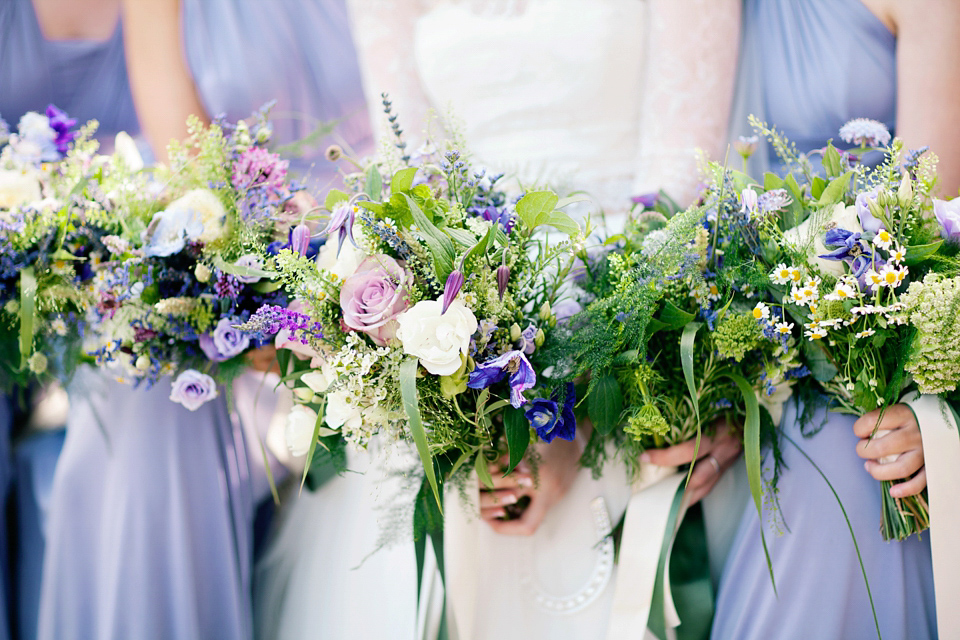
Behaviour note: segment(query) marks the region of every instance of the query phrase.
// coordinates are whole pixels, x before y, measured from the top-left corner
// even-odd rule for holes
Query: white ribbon
[[[464,503],[460,498],[460,491],[457,486],[446,487],[444,498],[444,521],[445,575],[447,587],[447,627],[451,640],[472,640],[470,630],[474,629],[476,604],[478,591],[479,561],[479,530],[476,525],[480,517],[478,503]],[[479,483],[476,474],[471,473],[463,490],[467,496],[479,496]]]
[[[915,413],[921,431],[927,482],[930,523],[930,534],[935,591],[938,632],[940,638],[960,638],[960,551],[956,547],[957,535],[960,530],[960,509],[956,506],[960,492],[960,432],[950,408],[936,395],[914,395],[904,400]]]
[[[665,539],[669,536],[672,543],[686,506],[681,506],[676,526],[668,531],[669,517],[676,493],[687,476],[675,469],[647,464],[642,467],[640,476],[633,486],[633,493],[626,510],[619,557],[618,570],[607,640],[629,640],[647,637],[647,628],[661,551]],[[671,628],[679,624],[668,581],[664,579],[664,603],[666,624]],[[663,569],[666,578],[669,565],[668,561]]]

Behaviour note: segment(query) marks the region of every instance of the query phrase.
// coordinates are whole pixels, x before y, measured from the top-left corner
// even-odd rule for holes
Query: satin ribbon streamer
[[[960,509],[956,504],[960,493],[960,434],[955,415],[950,407],[936,395],[913,395],[903,400],[913,410],[921,430],[928,491],[930,522],[930,535],[935,591],[938,632],[940,638],[960,638],[960,578],[960,550],[956,548],[957,533],[960,529]]]

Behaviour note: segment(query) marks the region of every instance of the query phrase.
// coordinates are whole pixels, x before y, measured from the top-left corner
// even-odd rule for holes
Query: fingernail
[[[517,478],[517,483],[519,486],[529,488],[533,486],[533,479],[525,476],[521,476]]]
[[[506,505],[515,504],[519,499],[513,494],[505,494],[500,500],[501,503]]]
[[[651,458],[649,453],[642,453],[640,456],[640,461],[645,462],[649,462]]]

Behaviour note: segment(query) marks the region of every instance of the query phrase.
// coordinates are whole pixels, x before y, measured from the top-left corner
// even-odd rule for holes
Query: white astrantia
[[[442,302],[433,300],[423,300],[397,317],[398,327],[396,336],[400,341],[406,354],[417,357],[424,368],[433,375],[453,375],[462,365],[461,355],[466,356],[468,351],[471,337],[478,329],[478,322],[473,312],[459,300],[453,300],[445,313],[442,313]]]

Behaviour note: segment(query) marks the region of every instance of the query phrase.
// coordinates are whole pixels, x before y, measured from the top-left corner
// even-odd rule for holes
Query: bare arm
[[[956,196],[960,187],[960,127],[958,123],[960,88],[960,5],[958,0],[868,0],[864,3],[894,31],[897,37],[897,133],[909,149],[928,145],[939,157],[940,195],[947,198]]]
[[[650,36],[640,131],[640,154],[634,188],[638,194],[663,189],[684,207],[695,197],[698,183],[697,149],[702,149],[713,159],[721,159],[734,91],[739,39],[741,0],[650,0]]]
[[[189,115],[196,115],[206,120],[208,116],[200,100],[185,58],[180,21],[180,0],[123,0],[124,45],[131,89],[138,118],[143,132],[159,159],[166,160],[166,145],[173,139],[186,138],[186,121]]]

